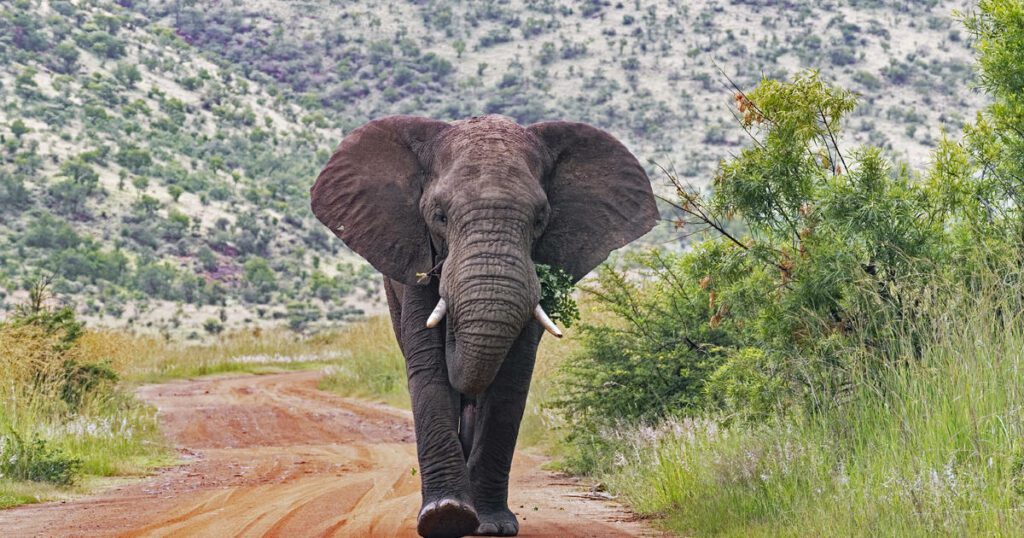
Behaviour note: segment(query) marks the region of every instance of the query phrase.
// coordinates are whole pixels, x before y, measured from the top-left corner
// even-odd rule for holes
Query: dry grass
[[[58,340],[57,335],[48,335],[43,328],[35,325],[26,325],[14,327],[0,327],[0,369],[3,381],[8,390],[23,397],[28,397],[30,391],[46,389],[38,386],[39,379],[52,379],[58,376],[63,368],[64,361],[80,354],[75,350],[62,352],[57,350]]]
[[[81,491],[99,477],[142,475],[153,466],[171,461],[156,426],[155,410],[134,400],[127,387],[114,381],[114,374],[123,374],[124,361],[116,366],[108,359],[113,348],[102,335],[87,333],[77,340],[71,337],[75,331],[48,330],[45,322],[0,324],[0,507],[58,498],[70,491]]]
[[[235,332],[219,336],[208,342],[198,343],[170,341],[150,336],[132,336],[111,332],[98,335],[96,345],[109,348],[113,363],[123,364],[127,375],[133,380],[149,382],[221,373],[264,373],[276,371],[321,367],[348,359],[355,354],[349,341],[351,331],[357,324],[335,331],[305,336],[283,329],[267,330],[257,329]]]

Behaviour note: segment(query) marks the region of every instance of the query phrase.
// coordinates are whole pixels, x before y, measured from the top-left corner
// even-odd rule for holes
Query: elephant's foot
[[[468,503],[450,498],[445,498],[426,503],[422,508],[417,519],[417,530],[420,535],[426,538],[456,538],[472,534],[477,528],[479,524],[477,513]]]
[[[519,528],[517,517],[510,511],[506,508],[490,511],[481,510],[478,514],[480,523],[476,530],[475,534],[485,536],[517,536]]]

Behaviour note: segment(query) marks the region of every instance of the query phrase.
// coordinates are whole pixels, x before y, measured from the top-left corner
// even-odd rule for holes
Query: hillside
[[[0,282],[4,309],[17,301],[27,283],[40,272],[54,275],[57,292],[92,323],[195,335],[251,325],[287,323],[298,330],[379,309],[378,276],[325,231],[308,212],[308,186],[342,134],[371,118],[396,112],[452,119],[483,113],[504,113],[526,123],[554,117],[588,121],[619,135],[643,160],[654,159],[696,183],[707,182],[720,159],[736,152],[746,137],[731,117],[729,78],[746,89],[763,76],[783,77],[807,66],[863,95],[846,145],[872,141],[915,165],[924,162],[942,127],[954,134],[984,99],[970,90],[971,53],[951,15],[963,2],[813,2],[635,1],[350,2],[68,1],[20,0],[0,6]]]
[[[873,141],[918,165],[940,133],[925,126],[940,125],[957,132],[964,117],[943,111],[977,109],[981,100],[968,92],[971,52],[952,13],[966,2],[893,2],[878,0],[836,2],[682,1],[580,1],[390,2],[263,2],[198,2],[184,9],[179,2],[164,2],[148,12],[165,17],[185,41],[248,73],[269,77],[284,85],[311,107],[320,107],[327,120],[347,130],[382,114],[411,113],[454,119],[481,113],[503,113],[527,123],[555,117],[577,118],[612,129],[643,156],[674,163],[690,177],[703,176],[743,138],[725,107],[733,93],[719,69],[742,87],[750,88],[763,76],[781,78],[805,68],[820,68],[827,78],[864,95],[855,142]]]
[[[154,24],[142,14],[109,3],[20,2],[2,11],[4,68],[0,74],[0,124],[4,125],[4,146],[0,256],[2,286],[13,293],[40,271],[56,275],[56,292],[74,300],[82,314],[95,323],[193,331],[205,323],[209,331],[261,320],[289,320],[298,328],[310,319],[342,319],[356,312],[350,304],[375,296],[376,280],[362,263],[318,226],[308,210],[308,186],[339,134],[307,119],[309,112],[283,98],[273,84],[265,85],[209,61],[175,35],[172,29]]]

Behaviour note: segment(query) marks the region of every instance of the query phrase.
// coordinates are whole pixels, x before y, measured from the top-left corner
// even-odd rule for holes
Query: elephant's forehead
[[[469,151],[501,151],[509,149],[525,148],[530,145],[530,137],[524,128],[510,119],[502,116],[491,115],[453,123],[453,128],[448,131],[445,136],[449,150],[462,153]]]
[[[528,131],[507,117],[492,115],[457,122],[446,132],[438,154],[441,167],[449,171],[460,170],[468,172],[483,172],[494,169],[499,170],[518,169],[531,175],[537,175],[542,167],[543,156],[535,140]]]

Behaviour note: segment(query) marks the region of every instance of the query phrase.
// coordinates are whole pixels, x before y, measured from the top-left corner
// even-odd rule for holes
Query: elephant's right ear
[[[372,121],[353,131],[343,139],[318,177],[311,190],[311,209],[318,219],[344,241],[347,246],[362,256],[383,274],[402,283],[412,285],[417,283],[416,274],[430,271],[433,264],[429,233],[418,206],[426,175],[424,157],[429,155],[432,140],[451,125],[444,122],[412,116],[391,116]]]

